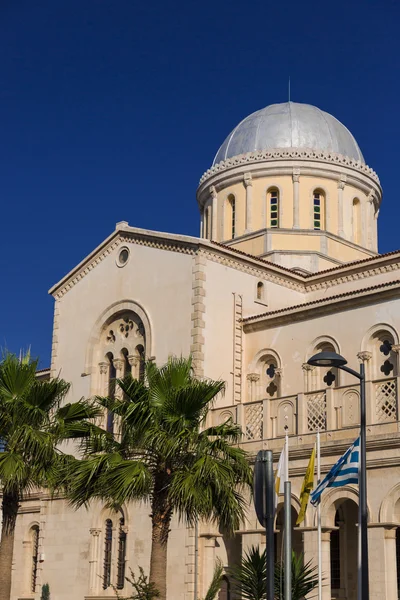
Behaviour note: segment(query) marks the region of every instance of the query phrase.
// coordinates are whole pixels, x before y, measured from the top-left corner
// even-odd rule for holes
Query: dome
[[[338,153],[366,164],[361,151],[355,139],[348,129],[333,116],[312,105],[292,102],[287,102],[268,106],[248,116],[238,124],[228,136],[218,151],[213,163],[214,165],[226,159],[250,152],[266,150],[291,148],[300,149],[308,149]]]

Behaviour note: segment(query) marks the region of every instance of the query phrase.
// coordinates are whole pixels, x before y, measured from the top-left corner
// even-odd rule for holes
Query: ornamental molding
[[[299,304],[252,316],[246,317],[243,321],[243,326],[245,333],[248,333],[294,322],[308,320],[311,312],[314,318],[339,312],[355,306],[363,306],[370,303],[372,298],[378,297],[379,299],[388,298],[397,298],[400,288],[400,279],[392,282],[381,284],[368,288],[354,290],[333,296]]]
[[[246,188],[253,185],[252,177],[251,173],[245,173],[244,176],[243,181]]]
[[[360,362],[368,362],[372,357],[372,352],[368,351],[362,351],[358,353],[357,354],[357,358],[358,358]]]
[[[60,299],[82,279],[111,254],[123,243],[132,243],[153,248],[190,255],[195,255],[197,251],[196,245],[190,242],[169,240],[154,237],[146,237],[133,233],[124,232],[122,236],[120,231],[117,237],[111,242],[90,258],[71,272],[70,276],[67,275],[60,286],[53,286],[50,291],[56,300]]]
[[[298,183],[300,179],[301,170],[298,168],[294,168],[292,172],[292,179],[294,183],[296,182]]]
[[[285,287],[297,291],[304,292],[305,288],[303,282],[292,281],[288,278],[274,273],[268,269],[268,264],[263,268],[247,264],[244,261],[231,256],[222,255],[207,249],[202,249],[200,252],[204,257],[211,261],[222,265],[245,273]]]
[[[305,289],[307,292],[321,290],[321,289],[325,290],[343,284],[367,279],[379,275],[396,271],[400,269],[400,261],[377,266],[372,268],[351,273],[341,275],[338,277],[333,277],[330,279],[324,279],[323,281],[314,283],[309,283],[305,280]],[[318,272],[313,276],[318,277]],[[345,264],[342,268],[346,268]],[[379,256],[375,258],[379,259]]]
[[[261,376],[257,373],[248,373],[246,377],[248,381],[252,382],[256,382],[259,381],[260,377]]]
[[[349,167],[369,176],[379,185],[379,180],[378,176],[374,170],[361,162],[341,154],[325,151],[318,151],[310,149],[273,149],[246,153],[225,160],[213,166],[204,173],[200,180],[199,185],[201,185],[210,177],[227,169],[242,165],[253,163],[280,160],[308,160],[324,162]]]

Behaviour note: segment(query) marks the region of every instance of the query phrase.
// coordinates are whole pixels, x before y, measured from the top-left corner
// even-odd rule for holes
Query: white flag
[[[288,438],[286,435],[285,443],[280,456],[276,473],[275,478],[276,505],[277,506],[278,502],[278,495],[284,493],[284,483],[289,480],[288,473],[289,473],[288,460]]]

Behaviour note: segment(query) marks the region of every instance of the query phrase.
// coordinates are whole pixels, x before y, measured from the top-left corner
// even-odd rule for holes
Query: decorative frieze
[[[230,168],[251,163],[281,160],[289,160],[293,159],[319,161],[349,167],[369,176],[379,184],[379,178],[374,170],[361,162],[346,156],[332,152],[324,151],[319,151],[303,149],[275,149],[269,150],[250,152],[224,160],[207,170],[200,179],[200,185],[205,182],[208,178],[220,172]]]

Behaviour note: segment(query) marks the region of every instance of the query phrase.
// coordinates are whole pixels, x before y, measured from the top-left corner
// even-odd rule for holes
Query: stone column
[[[304,392],[308,392],[312,391],[312,387],[311,374],[315,367],[307,363],[303,363],[302,367],[304,376]]]
[[[118,358],[113,360],[113,365],[115,369],[116,375],[116,379],[120,379],[124,376],[123,369],[124,365],[124,361]],[[116,385],[115,392],[115,397],[117,398],[121,398],[122,396],[122,391],[120,387]]]
[[[135,379],[139,379],[139,357],[135,355],[129,355],[128,357],[128,361],[131,367],[131,373],[133,378]]]
[[[99,365],[99,394],[102,395],[108,395],[109,391],[108,387],[109,385],[109,363],[105,362],[100,362]]]
[[[300,210],[299,187],[300,169],[296,168],[292,172],[293,188],[293,229],[300,229],[300,224],[299,220],[300,218]],[[280,197],[280,203],[282,200]]]
[[[91,528],[90,531],[91,539],[90,548],[89,571],[89,589],[90,593],[95,594],[100,586],[101,579],[99,577],[100,573],[98,571],[99,552],[100,552],[99,546],[101,529],[95,528]]]
[[[204,208],[203,206],[200,212],[200,238],[203,238],[204,236]]]
[[[373,246],[373,229],[375,225],[375,210],[374,206],[375,196],[374,191],[371,191],[367,199],[366,213],[367,217],[367,248],[372,250]]]
[[[248,233],[253,230],[252,223],[252,197],[253,185],[251,173],[246,173],[244,176],[244,185],[246,189],[246,225],[245,232]]]
[[[259,380],[261,376],[257,373],[251,373],[247,375],[247,380],[249,383],[249,392],[248,401],[252,402],[256,400],[256,384]]]
[[[211,534],[206,536],[202,536],[203,559],[202,562],[202,583],[200,592],[203,596],[211,583],[215,565],[215,551],[217,536]]]
[[[212,201],[212,207],[211,230],[211,234],[210,239],[216,241],[217,239],[217,193],[215,187],[216,186],[210,186],[210,194]]]
[[[346,237],[344,231],[343,227],[344,221],[344,213],[343,196],[343,192],[346,184],[347,178],[345,175],[341,175],[340,179],[337,184],[338,190],[338,235],[342,237]]]

